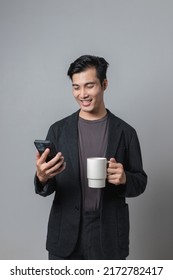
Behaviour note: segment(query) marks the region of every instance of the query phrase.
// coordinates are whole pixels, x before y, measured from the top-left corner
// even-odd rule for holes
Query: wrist
[[[45,186],[48,181],[48,180],[42,177],[37,174],[37,176],[39,183],[43,186]]]

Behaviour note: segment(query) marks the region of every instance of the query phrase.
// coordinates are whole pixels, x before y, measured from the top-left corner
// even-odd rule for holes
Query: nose
[[[88,94],[85,88],[83,86],[80,91],[80,97],[83,99],[89,96],[88,95]]]

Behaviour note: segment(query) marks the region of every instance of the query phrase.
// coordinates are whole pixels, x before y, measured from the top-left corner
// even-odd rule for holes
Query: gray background
[[[69,64],[81,54],[93,54],[105,57],[110,64],[108,73],[109,87],[105,93],[105,103],[112,112],[122,118],[136,128],[141,143],[144,166],[149,178],[147,190],[144,194],[136,198],[128,199],[131,225],[130,236],[130,254],[129,259],[173,259],[173,222],[172,218],[173,206],[172,200],[173,196],[172,180],[173,166],[173,131],[172,124],[173,114],[172,110],[173,100],[172,90],[173,86],[173,2],[168,0],[109,0],[105,1],[97,0],[84,1],[80,0],[46,0],[0,0],[0,158],[0,177],[1,181],[0,198],[0,259],[47,259],[45,244],[48,216],[53,196],[46,198],[38,197],[34,192],[33,178],[35,170],[35,149],[33,142],[35,138],[45,138],[49,126],[54,122],[78,109],[77,105],[71,94],[71,84],[66,74]]]

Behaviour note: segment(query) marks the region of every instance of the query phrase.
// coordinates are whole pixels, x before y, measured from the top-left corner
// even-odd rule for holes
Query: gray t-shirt
[[[96,189],[88,187],[87,174],[87,157],[105,157],[107,147],[108,131],[108,118],[107,114],[104,118],[97,120],[92,121],[83,119],[79,117],[78,125],[79,141],[79,151],[80,169],[82,189],[83,201],[83,209],[88,211],[91,210],[95,210],[99,208],[101,193],[101,189]]]

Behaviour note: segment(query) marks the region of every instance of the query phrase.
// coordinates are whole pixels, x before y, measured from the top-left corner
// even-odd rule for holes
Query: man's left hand
[[[108,182],[113,184],[115,185],[126,184],[126,176],[123,165],[121,163],[117,163],[115,159],[116,158],[111,158],[108,162],[107,174],[107,178]]]

